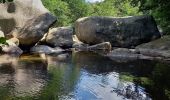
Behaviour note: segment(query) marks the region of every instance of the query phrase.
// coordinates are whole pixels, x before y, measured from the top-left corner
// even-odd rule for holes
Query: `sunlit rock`
[[[58,28],[54,28],[50,29],[48,33],[44,35],[43,39],[39,42],[41,43],[42,41],[42,43],[55,47],[63,47],[65,48],[72,47],[73,43],[72,34],[73,36],[73,28],[71,27],[56,27]]]
[[[0,4],[1,13],[0,14],[0,26],[5,34],[6,35],[9,33],[20,40],[20,45],[28,46],[33,45],[41,39],[45,33],[46,32],[47,32],[49,27],[56,19],[43,5],[41,1],[42,0],[14,0],[14,2]]]
[[[10,39],[9,39],[6,41],[8,45],[19,46],[19,40],[16,38],[12,38]]]
[[[0,29],[0,37],[5,37],[4,34],[1,30],[1,27]]]
[[[75,32],[79,40],[85,43],[90,44],[96,44],[104,42],[110,42],[112,46],[121,47],[133,47],[140,44],[151,41],[160,37],[161,36],[159,32],[155,21],[153,17],[151,16],[136,16],[134,17],[126,17],[122,18],[108,17],[86,17],[78,19],[75,23]]]

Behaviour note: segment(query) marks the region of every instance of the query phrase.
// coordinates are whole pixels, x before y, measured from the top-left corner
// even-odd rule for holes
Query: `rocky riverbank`
[[[57,18],[50,13],[42,4],[41,0],[16,0],[11,3],[0,4],[0,9],[2,9],[2,13],[0,13],[0,28],[1,48],[1,54],[13,54],[20,55],[26,51],[32,53],[58,54],[62,54],[64,52],[73,50],[80,51],[104,51],[105,53],[101,55],[107,56],[112,59],[122,61],[140,59],[148,59],[152,60],[157,59],[166,60],[170,60],[170,36],[165,36],[161,37],[161,35],[158,29],[155,21],[152,16],[139,16],[119,18],[109,17],[86,17],[78,19],[72,27],[58,27],[52,28],[51,25],[55,22]],[[14,8],[13,12],[10,12],[6,9],[11,9]],[[12,4],[13,6],[9,6]]]

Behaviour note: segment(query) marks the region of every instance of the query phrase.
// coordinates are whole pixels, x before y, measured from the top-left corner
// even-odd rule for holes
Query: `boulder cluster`
[[[170,57],[170,46],[169,48],[170,40],[170,36],[165,36],[161,38],[161,35],[158,29],[155,21],[153,17],[148,15],[128,17],[122,17],[118,18],[112,17],[106,17],[98,16],[86,17],[78,19],[72,27],[69,26],[65,27],[57,27],[53,28],[51,27],[58,19],[50,13],[42,4],[41,0],[16,0],[13,2],[0,4],[1,13],[0,14],[0,41],[6,39],[5,43],[0,43],[0,49],[1,53],[16,54],[20,55],[25,51],[33,53],[58,54],[64,52],[68,50],[95,51],[106,51],[105,57],[106,55],[112,59],[116,59],[123,58],[127,60],[131,59],[169,59]]]

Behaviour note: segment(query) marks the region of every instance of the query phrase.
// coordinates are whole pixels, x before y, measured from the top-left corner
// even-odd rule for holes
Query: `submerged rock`
[[[48,47],[50,46],[42,45],[37,45],[33,47],[32,47],[30,51],[34,53],[41,53],[50,54],[55,53],[56,54],[60,54],[64,52],[64,50],[58,47],[54,48]]]
[[[0,14],[0,26],[5,34],[6,35],[9,33],[20,40],[20,45],[28,46],[33,45],[40,40],[43,36],[48,30],[49,26],[56,21],[56,19],[43,5],[41,1],[42,0],[14,0],[14,2],[0,4],[1,13]]]
[[[138,52],[134,49],[120,48],[118,48],[113,50],[108,54],[107,55],[108,57],[113,60],[119,62],[124,62],[136,60],[140,59],[144,59],[151,60],[155,59],[155,58],[148,56],[144,56],[146,55],[139,54],[139,52]]]
[[[71,27],[57,27],[59,28],[54,28],[50,29],[48,33],[44,35],[43,39],[39,42],[41,43],[41,42],[49,45],[55,47],[67,47],[65,48],[70,47],[72,47],[73,43],[72,34],[73,36],[73,28]]]
[[[1,46],[2,48],[2,52],[6,54],[10,54],[21,55],[23,52],[18,46],[14,45],[5,45]]]
[[[154,57],[161,57],[167,59],[169,59],[170,57],[170,36],[168,35],[169,36],[164,36],[161,38],[157,40],[147,43],[140,45],[136,47],[136,50],[140,52],[141,54]]]
[[[133,17],[120,18],[108,17],[87,17],[78,19],[75,23],[75,31],[78,38],[81,41],[88,44],[96,44],[104,42],[110,42],[112,46],[121,47],[132,47],[158,38],[161,36],[159,32],[155,21],[153,17],[151,16],[137,16]]]

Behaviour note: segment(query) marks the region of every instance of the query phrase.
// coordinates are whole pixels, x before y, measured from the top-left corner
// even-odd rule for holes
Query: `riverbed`
[[[120,61],[114,61],[108,58],[96,53],[92,52],[71,52],[59,55],[31,54],[24,54],[18,57],[11,55],[0,55],[0,100],[166,100],[170,99],[170,62],[152,61],[148,60]]]

